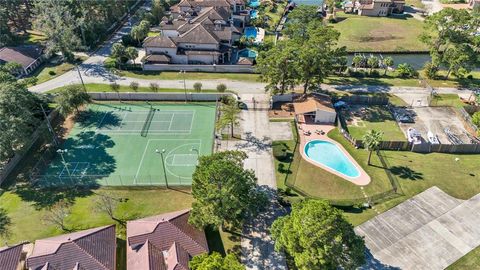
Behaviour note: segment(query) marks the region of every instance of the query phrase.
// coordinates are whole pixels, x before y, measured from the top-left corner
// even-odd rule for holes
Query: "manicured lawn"
[[[427,51],[427,47],[419,41],[419,35],[423,32],[422,22],[411,17],[371,17],[361,16],[339,12],[337,15],[339,22],[331,25],[341,33],[339,43],[342,46],[346,46],[349,51],[396,51]]]
[[[259,81],[259,74],[233,73],[212,73],[190,72],[186,72],[185,78],[189,80],[217,80],[224,79],[228,80],[247,81],[253,81],[251,82]],[[177,72],[167,72],[145,71],[119,71],[120,76],[136,78],[143,79],[171,80],[179,80],[184,77]]]
[[[464,256],[448,267],[447,266],[446,270],[453,270],[474,269],[480,269],[480,247],[477,247],[477,248],[468,253]]]
[[[157,36],[161,33],[157,32],[148,32],[147,36],[150,37]]]
[[[406,0],[406,5],[408,5],[416,8],[423,9],[424,9],[425,6],[424,5],[421,0]]]
[[[294,152],[295,141],[281,141],[274,144],[274,147],[281,147],[285,149],[288,158],[282,161],[275,160],[276,169],[277,183],[280,183],[280,187],[284,187],[283,182],[288,173],[288,183],[299,189],[311,197],[326,199],[339,204],[347,204],[363,202],[364,198],[360,187],[342,178],[332,174],[308,162],[301,157],[299,148]],[[391,186],[384,170],[381,166],[380,162],[374,154],[372,157],[372,163],[377,166],[366,166],[367,160],[368,152],[364,150],[355,150],[350,144],[345,141],[340,141],[343,145],[372,178],[372,182],[363,188],[369,196],[385,192],[390,190]],[[341,135],[336,129],[328,135],[335,139]]]
[[[436,87],[444,87],[467,88],[479,88],[480,86],[480,71],[473,71],[468,74],[472,76],[472,78],[471,79],[465,78],[457,78],[453,75],[450,75],[448,80],[445,80],[444,77],[446,75],[446,71],[443,70],[438,73],[438,79],[434,80],[429,79],[428,81],[431,86]]]
[[[33,44],[37,45],[41,44],[46,40],[46,36],[41,32],[32,30],[27,30],[27,34],[22,37],[26,40],[24,42],[28,44]]]
[[[31,75],[37,77],[38,80],[37,83],[38,84],[45,82],[61,75],[73,69],[74,65],[71,63],[63,62],[59,62],[54,64],[52,63],[47,62],[43,64]],[[76,62],[77,61],[80,62],[84,60],[86,60],[82,58],[77,58]]]
[[[88,92],[113,92],[113,90],[111,89],[109,84],[97,84],[93,83],[91,84],[85,84],[86,88]],[[158,92],[184,92],[184,90],[179,88],[160,88],[159,87]],[[129,86],[121,85],[120,84],[119,92],[134,92]],[[140,92],[152,92],[152,90],[148,87],[139,87],[137,91]],[[62,87],[61,87],[47,91],[50,93],[53,93],[58,92],[63,90],[66,86]],[[216,90],[202,89],[202,92],[207,92],[211,93],[213,92],[217,92]],[[188,92],[194,92],[194,90],[192,89],[187,89]]]
[[[377,211],[381,213],[393,207],[419,193],[433,186],[437,186],[452,196],[462,199],[467,199],[480,192],[480,185],[478,181],[480,174],[480,155],[460,155],[436,153],[426,154],[415,153],[406,151],[381,151],[381,154],[387,162],[387,169],[395,176],[403,194],[381,203],[375,205],[375,209],[345,208],[345,216],[354,225],[358,225],[377,215]],[[273,147],[284,147],[291,157],[283,162],[275,161],[277,181],[279,187],[284,188],[283,181],[289,173],[289,183],[295,183],[295,187],[299,187],[313,197],[328,199],[334,202],[353,202],[357,203],[362,201],[362,194],[360,188],[341,178],[335,176],[303,160],[300,156],[298,151],[293,153],[295,142],[287,141],[285,147],[282,142],[276,142]],[[339,142],[366,171],[373,181],[363,189],[369,197],[390,190],[391,186],[384,168],[377,156],[372,154],[372,166],[367,165],[368,152],[363,149],[355,149],[350,143],[346,141],[337,129],[328,133],[329,137]],[[454,160],[459,157],[459,161]]]
[[[457,94],[437,94],[433,97],[432,101],[431,106],[448,106],[460,108],[466,105],[462,102]]]
[[[478,180],[480,176],[480,155],[462,155],[435,153],[422,154],[404,151],[382,151],[382,152],[389,164],[389,169],[397,178],[403,192],[404,196],[376,205],[377,211],[383,212],[421,192],[435,185],[452,196],[462,199],[467,199],[480,192],[480,186]],[[352,212],[346,214],[352,224],[357,225],[362,223],[376,215],[375,211],[370,210],[366,211]],[[454,160],[459,157],[459,161]]]
[[[331,76],[325,80],[325,84],[338,85],[356,85],[367,86],[372,85],[387,86],[399,86],[418,87],[422,87],[420,80],[413,78],[401,78],[390,76],[387,77],[383,76],[377,78],[367,77],[357,77],[335,76]]]
[[[0,237],[2,243],[14,244],[24,240],[31,241],[64,233],[53,225],[45,224],[42,220],[49,206],[61,198],[71,202],[71,213],[66,219],[66,227],[76,230],[81,230],[115,223],[105,214],[96,210],[95,201],[99,194],[107,193],[125,199],[120,203],[116,213],[120,219],[128,220],[189,208],[193,200],[192,196],[185,192],[170,190],[135,190],[103,189],[81,192],[76,192],[72,190],[67,192],[39,191],[26,188],[4,192],[0,197],[0,204],[7,212],[12,222],[10,229],[10,236],[7,240]],[[117,225],[117,237],[125,238],[125,229]]]
[[[396,121],[386,106],[364,106],[365,113],[360,117],[355,117],[356,121],[352,121],[348,126],[348,130],[352,137],[358,139],[362,139],[363,137],[368,131],[372,130],[383,131],[383,140],[392,141],[405,141],[406,137],[399,127]]]

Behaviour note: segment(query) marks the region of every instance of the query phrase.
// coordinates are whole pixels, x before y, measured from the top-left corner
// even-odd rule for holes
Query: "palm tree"
[[[373,151],[378,151],[382,139],[383,133],[384,132],[373,130],[369,130],[363,137],[363,143],[366,150],[369,151],[368,164],[369,165],[371,165],[371,156]]]
[[[360,66],[362,62],[362,57],[358,55],[355,55],[352,60],[353,65],[355,69],[355,72],[359,66],[360,68]]]
[[[392,57],[388,56],[390,57],[386,57],[383,61],[384,66],[385,64],[385,74],[383,75],[386,75],[387,71],[388,68],[393,66],[394,65],[394,61]]]
[[[225,127],[230,126],[231,134],[232,139],[234,135],[234,125],[238,125],[240,118],[239,114],[241,110],[238,106],[237,102],[233,98],[231,99],[230,99],[222,106],[220,110],[221,112],[221,116],[217,124],[217,129],[221,129]]]
[[[367,63],[370,68],[370,72],[375,68],[377,68],[379,63],[379,59],[377,57],[373,56],[368,58]]]

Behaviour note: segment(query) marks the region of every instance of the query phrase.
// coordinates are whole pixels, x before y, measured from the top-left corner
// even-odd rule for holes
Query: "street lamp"
[[[63,149],[58,149],[56,152],[60,154],[64,167],[66,170],[69,177],[70,179],[71,177],[71,175],[66,162],[63,154],[65,153],[65,155],[68,151],[67,149],[61,150]]]
[[[164,157],[164,155],[162,154],[164,154],[166,150],[164,149],[163,149],[160,151],[159,149],[155,149],[155,152],[158,154],[160,154],[162,162],[162,166],[163,168],[165,180],[167,190],[169,188],[168,183],[165,164]]]
[[[199,159],[198,161],[199,156],[199,152],[198,149],[197,149],[193,147],[189,150],[192,152],[194,152],[195,151],[197,155],[197,164],[195,165],[198,165]]]
[[[180,70],[180,72],[178,73],[183,74],[184,91],[185,95],[185,103],[187,103],[187,95],[186,80],[185,78],[186,74],[186,70]]]

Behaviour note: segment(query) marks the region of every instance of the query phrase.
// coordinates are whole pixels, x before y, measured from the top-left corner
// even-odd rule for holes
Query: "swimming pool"
[[[250,18],[251,18],[254,19],[252,18],[257,18],[258,14],[258,11],[256,10],[251,10],[250,13]]]
[[[244,35],[248,38],[252,37],[255,38],[257,37],[257,28],[255,27],[246,27],[244,30]]]
[[[257,52],[253,50],[248,49],[244,49],[244,50],[239,51],[238,55],[240,56],[238,57],[244,57],[251,58],[255,59],[257,56]]]
[[[259,7],[260,5],[260,0],[251,0],[248,5],[249,6],[253,8]]]
[[[360,171],[355,165],[336,144],[327,141],[321,140],[312,140],[305,145],[304,150],[305,155],[313,162],[326,167],[337,172],[342,175],[351,178],[355,178],[360,176]]]

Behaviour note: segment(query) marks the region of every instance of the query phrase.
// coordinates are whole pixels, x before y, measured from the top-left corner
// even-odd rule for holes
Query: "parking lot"
[[[470,143],[470,140],[466,134],[463,122],[457,115],[453,107],[415,107],[411,108],[395,108],[395,113],[409,115],[414,119],[415,123],[399,123],[399,126],[406,135],[408,128],[412,127],[421,133],[423,140],[427,141],[427,132],[430,131],[438,137],[440,143],[445,144],[452,144],[452,142],[447,135],[445,130],[449,129],[451,134],[452,134],[464,143]]]

